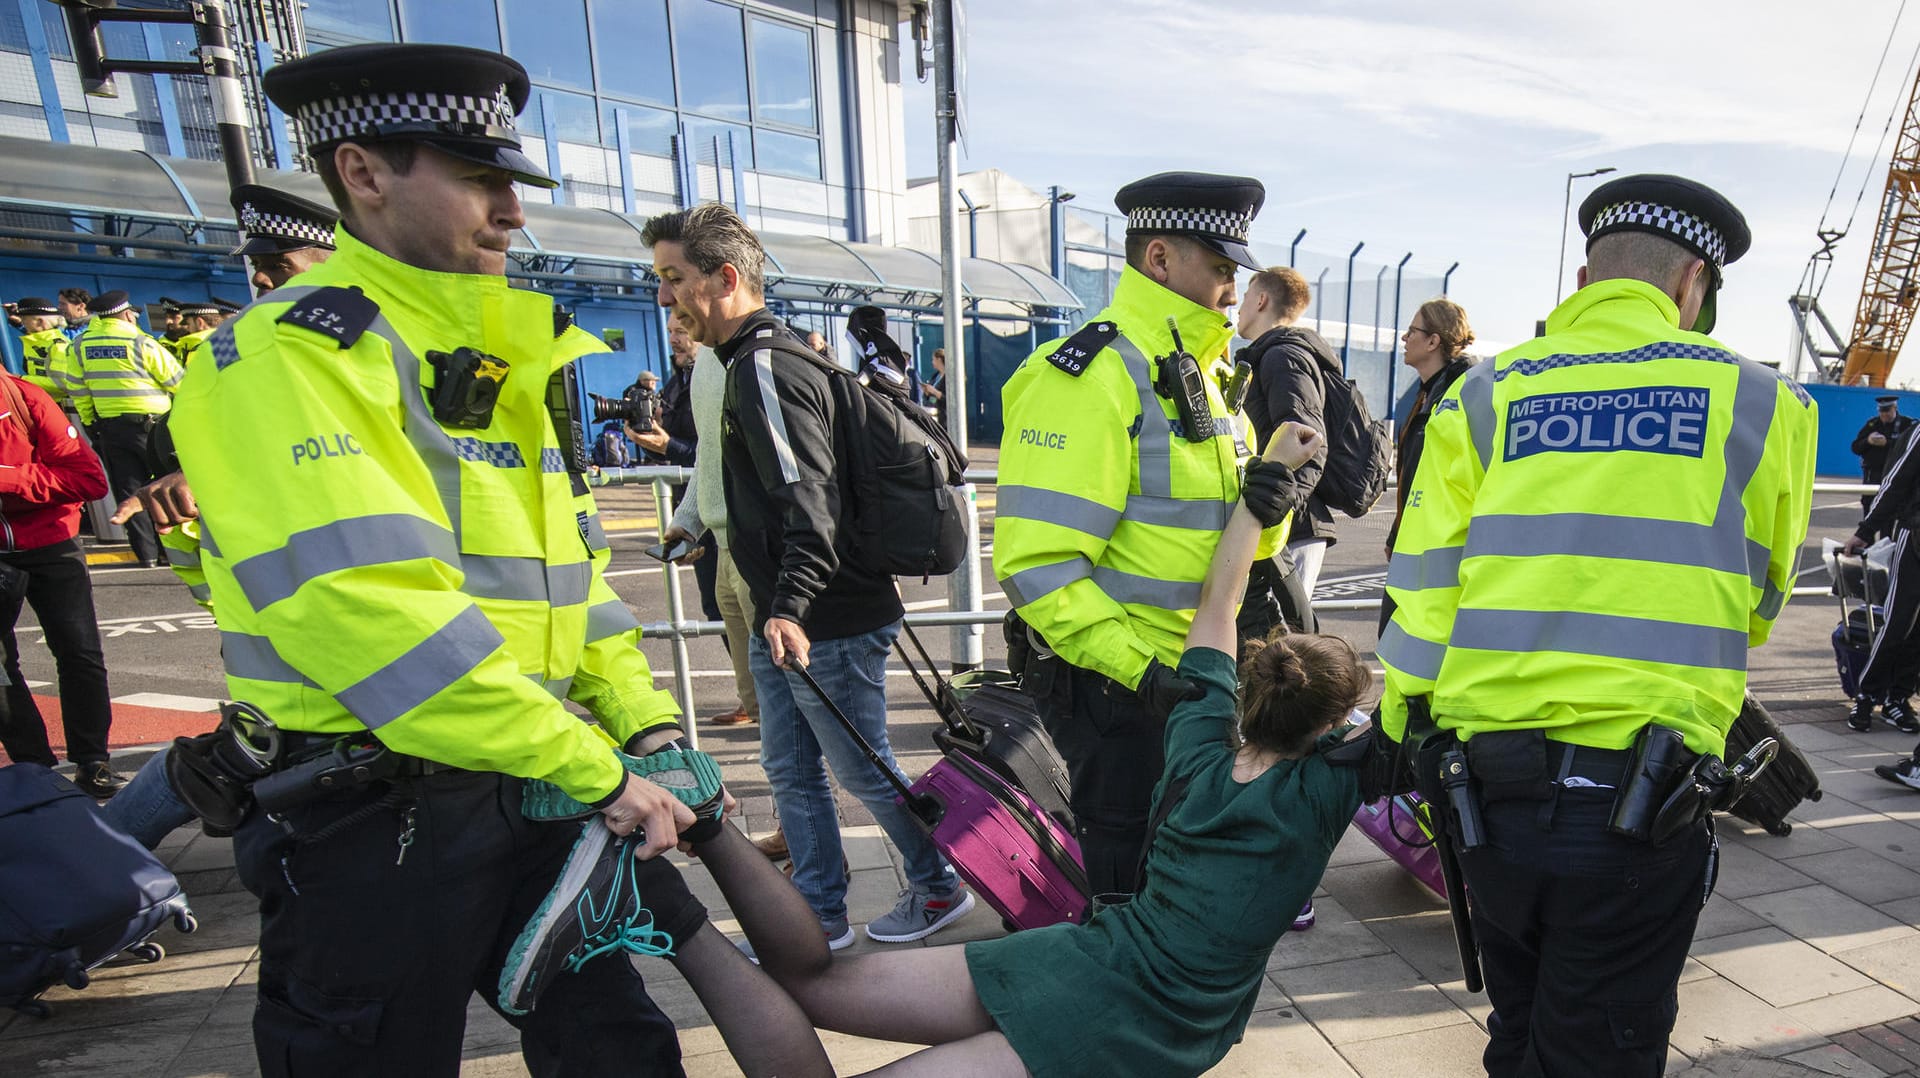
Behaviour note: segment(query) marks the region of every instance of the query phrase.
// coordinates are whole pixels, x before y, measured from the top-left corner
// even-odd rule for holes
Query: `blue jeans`
[[[793,882],[822,921],[845,919],[847,883],[835,801],[826,770],[866,806],[901,853],[911,885],[930,893],[947,893],[959,883],[914,817],[895,800],[895,791],[802,679],[773,665],[765,638],[755,633],[749,641],[749,658],[761,709],[761,757],[794,864]],[[811,643],[809,672],[897,774],[886,731],[885,669],[890,646],[898,631],[898,622],[866,634]]]
[[[171,831],[194,820],[195,816],[176,795],[166,775],[168,746],[149,759],[118,794],[102,806],[101,811],[108,824],[133,837],[149,850],[154,849]]]

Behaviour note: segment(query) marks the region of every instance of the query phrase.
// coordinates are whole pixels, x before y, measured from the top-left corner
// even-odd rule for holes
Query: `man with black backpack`
[[[864,803],[901,852],[908,884],[894,910],[867,925],[867,936],[883,943],[919,940],[959,920],[974,900],[873,765],[792,667],[805,667],[895,771],[886,731],[885,666],[904,611],[888,567],[859,541],[858,462],[836,460],[836,449],[866,444],[866,423],[890,415],[868,407],[857,384],[801,345],[763,305],[764,252],[758,238],[734,212],[717,203],[655,216],[642,230],[660,280],[659,302],[672,309],[695,340],[712,348],[727,371],[723,402],[723,482],[730,552],[754,605],[748,655],[760,703],[762,759],[794,864],[793,883],[807,899],[835,951],[853,943],[837,810],[827,770]]]

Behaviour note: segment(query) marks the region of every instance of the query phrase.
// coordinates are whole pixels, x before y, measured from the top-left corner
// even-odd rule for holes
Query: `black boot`
[[[1860,695],[1855,697],[1847,719],[1847,724],[1852,730],[1864,732],[1870,730],[1875,703],[1872,697],[1865,695]]]
[[[112,770],[107,762],[78,762],[73,782],[80,790],[99,801],[111,798],[126,786],[128,780]]]

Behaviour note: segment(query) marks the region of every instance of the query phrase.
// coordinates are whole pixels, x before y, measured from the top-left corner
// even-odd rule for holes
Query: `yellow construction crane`
[[[1877,226],[1840,379],[1841,384],[1850,385],[1864,381],[1875,387],[1883,387],[1911,326],[1920,294],[1920,281],[1916,281],[1916,264],[1920,259],[1920,111],[1920,78],[1909,93],[1901,128],[1892,153]]]

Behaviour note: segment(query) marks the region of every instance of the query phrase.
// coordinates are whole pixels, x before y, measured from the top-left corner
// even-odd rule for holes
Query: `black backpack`
[[[899,576],[947,575],[959,566],[969,551],[961,487],[968,460],[933,418],[909,400],[866,385],[848,371],[833,365],[800,343],[776,336],[754,341],[750,348],[768,347],[810,362],[828,372],[835,412],[836,443],[847,450],[841,462],[851,491],[850,520],[842,520],[852,551],[867,568]]]
[[[1385,422],[1372,417],[1362,393],[1354,382],[1342,376],[1338,359],[1320,337],[1303,335],[1295,338],[1308,346],[1315,354],[1324,396],[1323,417],[1326,427],[1327,457],[1325,468],[1313,495],[1324,504],[1354,518],[1364,518],[1385,492],[1393,461],[1393,443]]]

